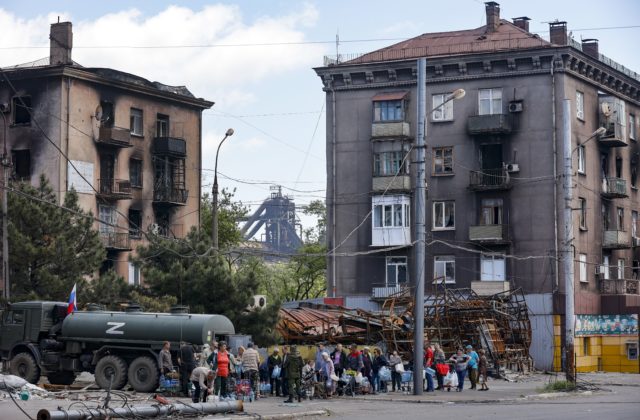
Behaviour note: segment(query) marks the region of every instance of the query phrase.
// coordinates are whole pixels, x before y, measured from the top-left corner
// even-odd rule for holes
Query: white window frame
[[[579,197],[579,201],[580,205],[579,210],[580,211],[579,216],[579,228],[583,230],[587,230],[587,201],[584,197]]]
[[[406,161],[405,163],[405,158],[407,151],[387,151],[383,152],[378,152],[374,153],[374,176],[389,176],[404,175],[408,173],[408,166]]]
[[[634,141],[637,140],[637,120],[635,114],[629,114],[629,139]]]
[[[588,274],[587,254],[581,253],[579,255],[579,281],[583,283],[588,283]]]
[[[585,145],[580,144],[582,145],[578,145],[577,151],[578,161],[578,173],[582,174],[586,174],[586,149]]]
[[[134,286],[140,286],[140,266],[132,262],[128,262],[128,284]]]
[[[617,263],[617,278],[620,279],[624,279],[625,269],[626,263],[626,259],[622,258],[618,258]]]
[[[130,131],[132,135],[139,136],[144,136],[143,121],[143,110],[131,107],[130,110]]]
[[[432,207],[433,212],[432,219],[432,230],[455,230],[455,201],[449,200],[444,201],[434,201]],[[449,226],[446,226],[446,220],[447,210],[452,213],[452,217],[453,225]],[[438,221],[437,218],[438,212],[436,208],[441,207],[440,215],[442,216],[442,219]]]
[[[432,175],[438,176],[445,175],[454,175],[454,146],[444,146],[442,147],[432,147],[432,157],[433,161],[432,166]],[[450,150],[450,155],[447,159],[446,152]],[[438,167],[442,169],[439,172],[437,169]],[[438,156],[438,153],[441,153],[441,156]],[[447,167],[449,170],[447,171]]]
[[[506,281],[506,259],[504,255],[500,254],[482,254],[480,261],[480,269],[481,281],[498,281],[502,282]],[[499,264],[501,266],[501,270],[497,270]]]
[[[408,270],[407,257],[396,256],[392,257],[386,257],[385,273],[386,283],[386,287],[396,287],[402,284],[408,283]],[[389,268],[394,266],[395,274],[394,272],[395,278],[393,279],[389,279]],[[400,267],[404,267],[404,281],[400,281]]]
[[[606,255],[604,256],[603,257],[603,261],[602,265],[604,272],[603,276],[603,280],[609,280],[610,278],[610,256]]]
[[[584,93],[580,91],[576,91],[576,117],[581,120],[584,121]]]
[[[455,257],[450,255],[444,256],[434,256],[433,284],[455,284]],[[439,272],[444,274],[444,279],[439,281],[438,276]],[[447,276],[447,266],[452,272],[452,276]]]
[[[494,115],[503,113],[502,92],[502,88],[490,88],[486,89],[478,89],[478,115]],[[486,100],[488,108],[486,113],[482,105]]]
[[[410,222],[409,218],[410,212],[409,208],[410,203],[406,203],[398,202],[394,203],[388,202],[390,203],[373,203],[373,228],[377,229],[405,227],[410,227]]]
[[[115,206],[105,205],[98,205],[98,217],[100,221],[105,223],[99,223],[99,233],[103,234],[115,233],[115,226],[117,223],[117,214]]]
[[[432,95],[432,109],[434,109],[431,115],[432,121],[453,121],[453,100],[449,100],[443,105],[442,105],[451,95],[451,93],[445,93],[441,94],[436,94]]]
[[[638,236],[637,227],[638,229],[637,223],[638,225],[638,211],[634,210],[632,210],[631,217],[631,228],[632,238],[637,238]]]

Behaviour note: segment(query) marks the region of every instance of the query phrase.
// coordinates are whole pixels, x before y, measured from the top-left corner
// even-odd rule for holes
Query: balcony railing
[[[508,230],[508,225],[504,224],[496,224],[492,225],[485,225],[469,226],[469,240],[473,242],[492,243],[505,243],[509,241]]]
[[[395,191],[411,191],[411,181],[409,175],[399,175],[397,176],[373,176],[372,181],[372,189],[374,192]]]
[[[156,186],[154,189],[154,203],[170,205],[185,205],[187,201],[189,191],[185,189],[172,187]]]
[[[153,154],[160,155],[178,157],[186,157],[186,142],[183,138],[167,137],[155,137],[153,143],[153,148],[152,150]]]
[[[130,129],[126,128],[114,127],[100,127],[97,142],[101,144],[117,147],[132,147]]]
[[[403,122],[374,122],[372,125],[372,137],[376,138],[383,137],[406,137],[410,136],[410,126],[408,122]]]
[[[402,292],[407,286],[403,284],[391,285],[382,284],[380,285],[373,285],[372,290],[372,299],[385,299],[391,296],[396,295]]]
[[[481,296],[488,296],[496,294],[505,292],[510,290],[510,283],[507,281],[471,281],[471,289],[477,294]]]
[[[108,179],[99,179],[98,181],[99,187],[98,191],[100,196],[104,198],[117,200],[122,199],[131,199],[132,195],[131,182],[128,180],[111,179],[107,178]]]
[[[626,180],[619,178],[614,178],[610,177],[610,178],[603,179],[602,186],[602,196],[606,198],[624,198],[628,197]]]
[[[630,236],[627,232],[619,230],[605,230],[604,233],[603,244],[603,248],[608,249],[623,249],[630,248]]]
[[[101,238],[106,249],[113,251],[126,251],[131,250],[130,239],[129,233],[113,232],[101,232]]]
[[[480,171],[470,171],[470,179],[469,188],[475,191],[511,189],[511,185],[509,173],[503,168],[500,169],[484,169]]]
[[[510,114],[490,114],[486,115],[478,115],[468,117],[467,126],[468,133],[472,135],[495,134],[509,134],[512,130],[512,120]]]
[[[636,295],[640,294],[639,284],[640,280],[636,279],[601,279],[600,282],[600,294],[611,294],[615,295],[626,294]]]

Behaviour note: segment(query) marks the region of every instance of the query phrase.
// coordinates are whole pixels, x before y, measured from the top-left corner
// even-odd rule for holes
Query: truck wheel
[[[137,358],[130,364],[128,372],[129,383],[137,392],[149,392],[153,391],[158,387],[159,371],[157,364],[151,357],[142,356]]]
[[[59,371],[57,372],[53,372],[46,375],[48,379],[50,384],[57,385],[71,385],[75,380],[76,376],[74,372],[70,371]]]
[[[95,378],[97,385],[106,390],[109,389],[110,381],[111,383],[111,389],[118,390],[123,388],[127,381],[127,364],[121,357],[113,355],[109,355],[100,359],[97,364],[95,370]],[[111,376],[113,376],[112,383],[111,380]]]
[[[18,376],[35,385],[41,376],[41,371],[34,358],[30,353],[23,352],[15,355],[10,362],[10,373],[13,375]]]

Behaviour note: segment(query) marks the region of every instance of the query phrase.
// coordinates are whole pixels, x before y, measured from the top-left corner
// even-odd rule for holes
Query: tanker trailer
[[[157,389],[159,376],[158,355],[164,341],[170,341],[174,360],[181,341],[200,346],[215,338],[236,333],[230,319],[220,315],[190,314],[179,311],[167,313],[89,311],[79,311],[66,315],[61,310],[66,309],[62,304],[53,302],[23,302],[11,305],[3,317],[1,348],[3,360],[10,360],[11,372],[32,382],[37,382],[41,374],[46,375],[52,383],[71,384],[77,373],[84,371],[94,373],[96,382],[102,388],[122,389],[127,382],[138,392],[148,392]],[[4,336],[5,324],[5,320],[11,321],[18,315],[24,322],[20,341],[15,330],[11,340],[5,340]]]

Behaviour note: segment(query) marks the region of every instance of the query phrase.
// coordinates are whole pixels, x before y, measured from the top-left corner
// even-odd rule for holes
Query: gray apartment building
[[[486,5],[486,25],[474,29],[425,34],[363,55],[326,58],[324,67],[315,68],[326,92],[328,249],[336,251],[328,259],[328,289],[331,296],[366,296],[379,301],[404,286],[414,284],[413,259],[415,241],[426,240],[426,293],[434,293],[437,288],[470,288],[481,295],[522,287],[530,307],[533,330],[532,354],[539,369],[560,368],[561,318],[564,313],[564,279],[559,264],[563,228],[562,123],[570,119],[573,159],[573,247],[575,258],[575,313],[581,328],[576,327],[577,369],[582,371],[600,369],[638,372],[637,318],[640,307],[638,286],[639,254],[638,212],[640,208],[637,174],[639,156],[640,75],[598,53],[598,40],[573,41],[563,21],[549,23],[549,40],[529,32],[529,18],[500,19],[500,5],[489,1]],[[465,89],[466,96],[426,113],[427,214],[426,238],[415,238],[414,207],[417,113],[417,59],[427,57],[426,93],[428,111],[441,105],[457,89]],[[586,332],[586,328],[610,319],[632,326],[617,334]],[[563,100],[571,100],[570,116],[563,112]],[[605,127],[606,134],[590,138],[599,127]]]

